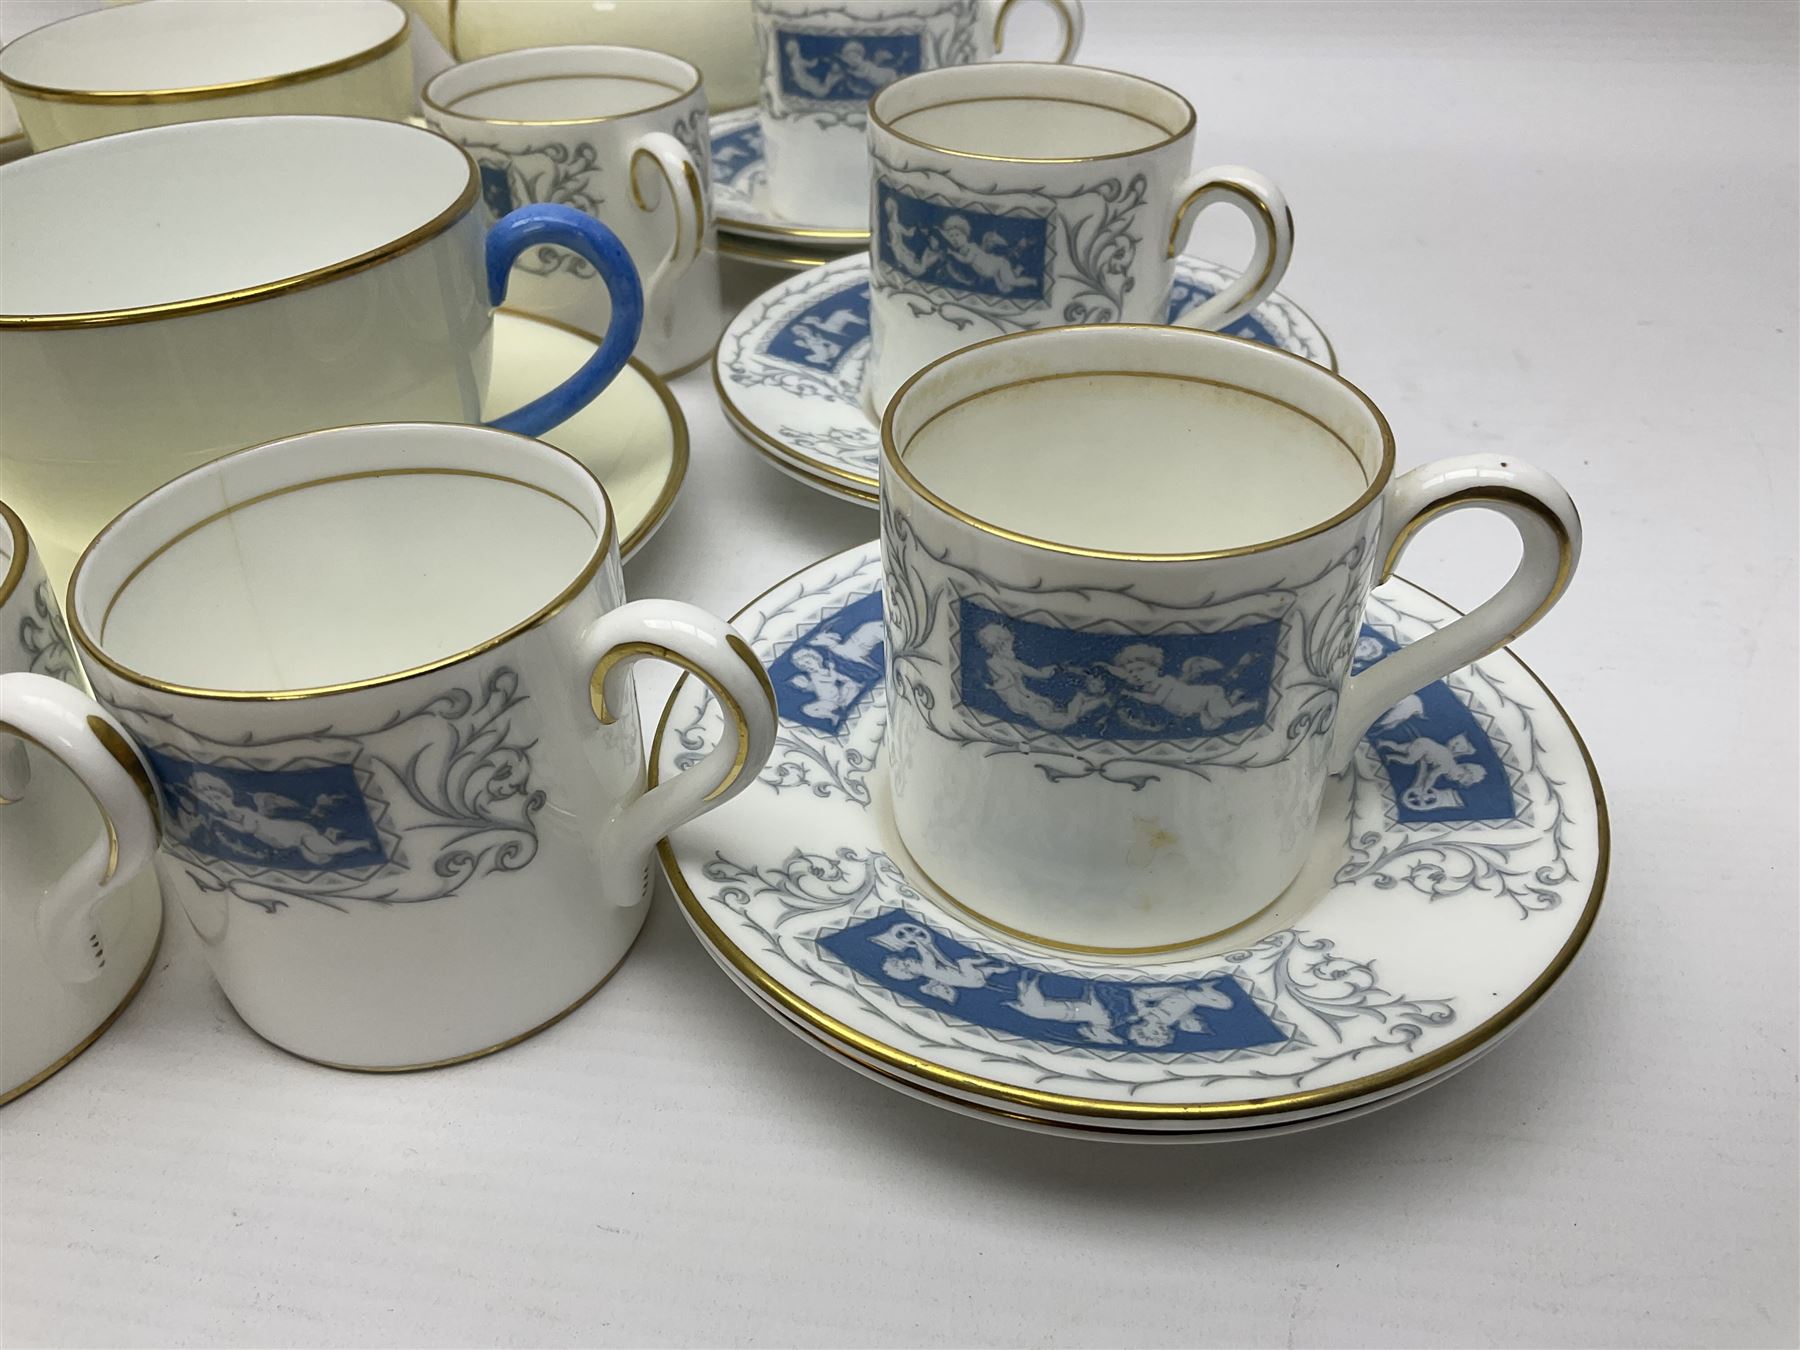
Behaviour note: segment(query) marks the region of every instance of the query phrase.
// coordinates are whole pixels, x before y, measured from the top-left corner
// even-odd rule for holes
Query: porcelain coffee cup
[[[0,479],[32,530],[53,581],[61,582],[80,549],[113,514],[173,476],[222,453],[270,438],[337,424],[410,418],[478,422],[491,359],[492,318],[515,259],[553,243],[580,253],[613,298],[613,320],[594,356],[562,385],[496,423],[506,429],[540,435],[593,399],[629,360],[640,327],[641,289],[626,249],[597,220],[564,206],[527,206],[490,229],[478,213],[479,179],[470,157],[441,135],[400,123],[341,117],[256,117],[167,126],[79,143],[0,167]],[[70,209],[81,201],[117,203],[117,209]]]
[[[55,599],[18,515],[0,502],[0,1105],[52,1075],[94,1041],[128,1004],[147,975],[162,925],[161,899],[150,863],[156,845],[156,805],[147,772],[116,723],[88,697]]]
[[[869,164],[865,128],[868,100],[897,80],[925,70],[989,60],[1002,46],[1015,0],[868,0],[854,5],[843,0],[754,0],[753,8],[762,65],[759,99],[770,208],[787,220],[830,228],[866,230]],[[1061,21],[1063,39],[1057,61],[1071,61],[1080,43],[1084,18],[1079,0],[1049,0]]]
[[[422,97],[426,121],[475,158],[488,206],[497,218],[531,202],[557,202],[606,220],[626,246],[644,281],[644,327],[635,355],[660,375],[676,375],[706,357],[725,325],[711,203],[707,99],[696,67],[661,52],[621,46],[570,46],[506,52],[449,68],[427,84]],[[589,282],[593,269],[575,253],[546,246],[518,258],[509,299],[512,307],[598,333],[608,327],[611,305]]]
[[[727,800],[756,777],[773,744],[776,711],[767,676],[744,641],[721,619],[676,601],[624,601],[614,517],[600,483],[575,459],[541,442],[480,427],[421,423],[340,427],[223,456],[158,489],[101,530],[76,567],[70,586],[70,629],[100,700],[132,739],[153,774],[163,814],[157,874],[193,924],[224,992],[252,1030],[296,1054],[336,1066],[372,1069],[420,1068],[497,1050],[553,1022],[586,998],[622,959],[648,911],[651,846],[672,828]],[[674,663],[709,683],[727,712],[720,748],[648,792],[631,666],[647,657]]]
[[[991,338],[931,364],[900,388],[882,423],[881,524],[891,705],[885,743],[895,827],[920,872],[976,917],[1036,941],[1094,950],[1142,952],[1188,945],[1227,932],[1270,904],[1296,876],[1310,847],[1327,778],[1343,770],[1374,721],[1413,693],[1517,637],[1557,601],[1577,564],[1581,525],[1566,492],[1546,473],[1506,456],[1474,455],[1431,463],[1394,478],[1394,439],[1382,414],[1364,394],[1323,367],[1248,341],[1176,327],[1097,325]],[[1471,613],[1353,677],[1350,664],[1370,584],[1389,575],[1417,528],[1444,512],[1478,506],[1501,513],[1519,530],[1524,553],[1510,581]],[[1444,781],[1458,780],[1454,748],[1438,747]]]
[[[403,120],[413,112],[413,81],[406,12],[389,0],[257,0],[253,3],[196,3],[192,0],[147,0],[81,14],[25,32],[0,51],[0,82],[14,97],[26,132],[38,151],[124,131],[196,120],[279,114],[345,114]]]
[[[1181,248],[1198,214],[1213,204],[1231,204],[1245,215],[1254,233],[1253,253],[1239,281],[1181,318],[1186,327],[1223,328],[1255,308],[1278,284],[1291,258],[1294,226],[1283,194],[1267,177],[1238,165],[1192,170],[1197,120],[1193,106],[1174,90],[1137,76],[1093,68],[1031,62],[931,71],[893,84],[870,100],[868,130],[872,161],[869,397],[878,413],[903,381],[935,358],[989,336],[1051,326],[1113,322],[1162,323]]]

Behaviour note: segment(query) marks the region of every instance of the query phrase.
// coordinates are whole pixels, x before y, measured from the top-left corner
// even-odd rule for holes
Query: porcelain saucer
[[[650,537],[672,509],[688,465],[688,432],[684,415],[668,386],[635,358],[596,400],[541,438],[580,459],[602,481],[615,511],[622,558],[630,558]],[[556,322],[502,309],[495,316],[493,365],[483,413],[490,419],[511,412],[578,369],[599,344],[592,335]]]
[[[769,668],[783,716],[773,758],[748,791],[665,840],[659,852],[687,919],[710,952],[763,1007],[825,1051],[899,1089],[965,1113],[1064,1132],[1199,1134],[1334,1119],[1348,1109],[1388,1104],[1460,1071],[1514,1028],[1572,961],[1597,916],[1610,854],[1603,795],[1580,737],[1550,693],[1512,653],[1502,651],[1398,704],[1367,737],[1354,767],[1329,793],[1308,863],[1293,887],[1254,920],[1210,943],[1146,960],[1047,948],[990,929],[935,892],[908,859],[891,826],[880,756],[886,713],[882,648],[865,640],[881,613],[879,545],[873,541],[821,562],[765,592],[736,621]],[[1453,608],[1398,579],[1371,598],[1356,661],[1365,665],[1451,620]],[[683,768],[717,742],[723,722],[716,700],[690,679],[671,695],[651,753],[652,778]],[[1453,788],[1432,767],[1447,759],[1483,769]]]
[[[785,472],[828,494],[870,505],[876,503],[880,428],[861,396],[869,349],[869,255],[859,252],[783,280],[751,302],[727,326],[713,360],[714,380],[724,413],[749,443]],[[1278,291],[1252,313],[1225,331],[1294,353],[1336,370],[1336,354],[1315,321]],[[1209,298],[1238,274],[1230,268],[1185,255],[1178,259],[1168,314],[1172,320]]]
[[[712,191],[716,222],[720,233],[773,243],[815,255],[867,249],[870,237],[867,228],[850,229],[829,227],[781,218],[766,204],[766,168],[758,108],[750,107],[717,114],[710,119]],[[722,242],[721,252],[729,251]]]

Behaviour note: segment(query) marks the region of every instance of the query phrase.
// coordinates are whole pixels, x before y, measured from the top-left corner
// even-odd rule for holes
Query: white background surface
[[[1609,898],[1588,949],[1542,1010],[1497,1052],[1453,1082],[1373,1118],[1291,1138],[1184,1150],[1088,1145],[1024,1136],[919,1105],[837,1068],[754,1010],[711,965],[663,890],[639,946],[609,987],[555,1030],[489,1061],[397,1079],[340,1074],[292,1060],[245,1032],[210,979],[188,924],[171,914],[154,977],[116,1027],[72,1067],[0,1114],[0,1332],[9,1343],[1472,1344],[1796,1344],[1796,9],[1791,5],[1146,4],[1091,0],[1086,59],[1170,82],[1201,109],[1200,156],[1257,165],[1287,188],[1300,228],[1286,290],[1313,313],[1397,429],[1402,466],[1469,449],[1514,452],[1561,475],[1584,510],[1588,550],[1570,595],[1518,650],[1559,693],[1590,742],[1612,802],[1615,848]],[[780,576],[873,534],[875,516],[782,479],[729,432],[703,370],[677,384],[693,433],[693,471],[671,521],[626,573],[633,594],[678,596],[730,612]],[[1414,546],[1406,574],[1466,603],[1508,567],[1503,530],[1457,518]],[[0,4],[0,31],[9,38],[61,5]],[[651,723],[673,678],[656,671],[642,685]],[[1244,243],[1227,230],[1199,245],[1230,258]]]

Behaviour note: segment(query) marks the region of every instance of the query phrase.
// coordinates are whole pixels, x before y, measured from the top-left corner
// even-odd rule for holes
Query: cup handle
[[[1218,330],[1228,326],[1256,308],[1277,287],[1289,264],[1293,247],[1293,219],[1284,195],[1274,182],[1252,169],[1226,164],[1195,173],[1175,188],[1175,205],[1167,246],[1167,257],[1177,257],[1191,232],[1192,222],[1208,207],[1219,202],[1237,207],[1250,222],[1255,236],[1252,257],[1237,281],[1176,321],[1179,326]]]
[[[603,829],[603,866],[618,869],[607,892],[620,897],[637,894],[631,863],[674,829],[735,796],[753,781],[772,753],[778,717],[773,686],[765,669],[745,640],[726,622],[694,606],[664,599],[629,603],[596,619],[582,638],[582,660],[590,669],[590,703],[599,723],[612,724],[628,701],[631,666],[647,657],[671,662],[706,683],[725,710],[725,732],[720,744],[691,767],[663,781],[625,806]]]
[[[503,303],[513,262],[527,249],[543,245],[559,245],[574,251],[596,268],[611,297],[611,318],[603,341],[583,366],[556,388],[488,425],[527,436],[541,436],[587,405],[602,392],[626,364],[638,340],[643,318],[643,291],[635,267],[624,245],[610,229],[588,214],[563,204],[537,203],[512,211],[493,226],[486,238],[486,265],[491,305]]]
[[[637,209],[649,215],[658,209],[661,195],[666,195],[673,209],[673,236],[669,252],[645,283],[646,306],[655,310],[665,288],[677,281],[693,265],[704,247],[706,208],[699,172],[687,150],[671,134],[651,131],[635,141],[629,160],[631,200]],[[660,193],[652,177],[646,194],[646,173],[653,168],[663,184]]]
[[[0,811],[18,802],[29,792],[28,770],[19,741],[33,744],[65,765],[94,799],[105,829],[69,868],[40,892],[35,930],[44,959],[63,982],[79,985],[97,977],[95,914],[100,902],[134,878],[153,858],[159,836],[157,798],[151,775],[122,728],[92,699],[61,681],[44,675],[17,672],[0,675],[0,763],[6,771],[0,775]]]
[[[1084,34],[1085,19],[1081,0],[1046,0],[1058,13],[1063,29],[1063,40],[1061,48],[1054,61],[1058,63],[1067,63],[1073,60]],[[996,55],[1004,48],[1004,32],[1009,15],[1017,0],[999,0],[993,19],[993,42]]]
[[[1546,614],[1566,589],[1579,561],[1582,533],[1578,512],[1565,489],[1549,473],[1510,458],[1482,454],[1444,459],[1417,468],[1396,479],[1387,490],[1376,557],[1380,560],[1379,582],[1387,580],[1414,535],[1437,516],[1478,506],[1505,515],[1519,532],[1523,548],[1519,564],[1505,585],[1475,609],[1390,655],[1349,680],[1339,706],[1331,761],[1333,773],[1347,768],[1356,747],[1375,719],[1403,698],[1511,642]]]

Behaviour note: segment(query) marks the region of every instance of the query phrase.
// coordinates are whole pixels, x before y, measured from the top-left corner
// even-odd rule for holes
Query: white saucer
[[[868,248],[870,235],[867,228],[836,228],[782,218],[771,209],[765,197],[766,171],[758,108],[750,107],[717,114],[710,119],[712,192],[717,226],[721,233],[779,244],[811,253],[829,253]],[[721,253],[729,251],[722,242]]]
[[[691,927],[760,1006],[828,1053],[891,1086],[967,1114],[1063,1133],[1186,1137],[1325,1123],[1396,1101],[1460,1071],[1515,1027],[1574,958],[1597,914],[1610,854],[1603,797],[1584,746],[1553,697],[1510,652],[1499,653],[1406,701],[1366,742],[1353,772],[1329,793],[1310,862],[1290,890],[1254,921],[1216,941],[1152,960],[1053,951],[990,930],[936,894],[911,865],[891,830],[879,757],[886,716],[881,653],[851,663],[831,639],[880,616],[880,548],[874,541],[816,564],[756,599],[736,621],[769,667],[784,714],[774,757],[750,790],[666,840],[659,852]],[[682,682],[665,711],[650,758],[653,779],[689,763],[717,742],[722,718],[715,699],[693,681]],[[1360,662],[1447,623],[1454,609],[1398,579],[1371,599]],[[1374,743],[1406,746],[1422,737],[1487,770],[1481,782],[1454,790],[1416,782],[1418,767],[1381,760]],[[1204,985],[1227,997],[1174,1024],[1143,1017],[1148,990],[1177,993]],[[830,668],[829,698],[808,686],[790,656],[804,646]],[[972,986],[961,968],[977,956],[984,982]],[[960,972],[953,984],[930,978],[935,966]],[[914,926],[902,941],[886,935],[900,922]]]
[[[541,439],[579,458],[602,481],[615,511],[622,558],[628,558],[647,541],[670,512],[688,467],[688,430],[681,409],[665,383],[634,358],[598,398]],[[593,336],[549,320],[502,310],[495,315],[493,367],[483,413],[489,418],[502,416],[538,396],[578,369],[599,344]]]
[[[833,496],[872,505],[876,502],[880,428],[861,398],[869,348],[868,254],[857,253],[787,278],[751,302],[727,326],[714,357],[714,379],[726,417],[752,445],[785,472]],[[1251,314],[1224,331],[1256,340],[1336,369],[1336,354],[1314,320],[1278,291]],[[1195,307],[1239,274],[1230,268],[1186,255],[1178,258],[1169,311],[1171,319]]]

